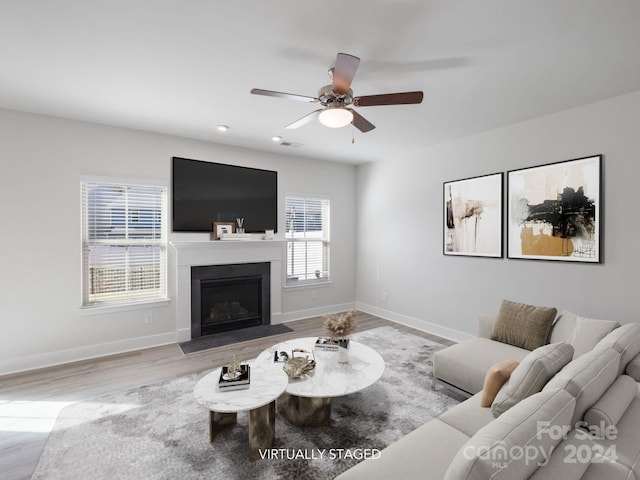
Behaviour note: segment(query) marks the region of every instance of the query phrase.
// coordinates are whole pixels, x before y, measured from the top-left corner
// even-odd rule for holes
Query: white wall
[[[136,309],[89,315],[81,315],[80,204],[80,178],[85,175],[161,181],[169,185],[171,156],[177,156],[275,170],[279,171],[279,232],[284,232],[284,197],[286,193],[304,193],[329,196],[332,202],[332,285],[315,289],[315,300],[310,289],[289,289],[282,292],[282,319],[289,320],[352,306],[355,298],[355,201],[356,167],[336,163],[315,161],[204,142],[4,110],[0,110],[0,269],[0,374],[148,346],[176,341],[175,298],[169,304],[151,309]],[[208,240],[208,234],[170,234],[170,240]],[[145,325],[144,316],[149,310],[153,315],[153,323]],[[175,279],[169,277],[170,296],[174,295]]]
[[[640,180],[640,91],[620,97],[521,123],[410,154],[381,163],[358,167],[358,259],[357,292],[358,305],[365,310],[457,339],[474,333],[477,313],[497,312],[502,299],[556,307],[594,318],[614,319],[622,323],[639,321],[638,300],[640,256],[636,243],[640,236],[637,193]],[[603,187],[604,263],[598,265],[524,260],[454,257],[442,255],[443,182],[592,155],[604,154],[603,169]]]

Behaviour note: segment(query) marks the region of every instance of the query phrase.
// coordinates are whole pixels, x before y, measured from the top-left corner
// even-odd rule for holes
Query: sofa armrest
[[[497,314],[479,314],[477,321],[477,335],[478,337],[490,339],[492,334],[494,324],[497,318]]]

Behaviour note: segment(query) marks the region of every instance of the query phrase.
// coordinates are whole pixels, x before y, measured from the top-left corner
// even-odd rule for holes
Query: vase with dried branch
[[[349,335],[353,333],[357,326],[355,309],[343,314],[329,314],[325,316],[324,327],[327,333],[332,339],[336,341],[339,347],[340,361],[342,362],[346,362],[349,345]]]

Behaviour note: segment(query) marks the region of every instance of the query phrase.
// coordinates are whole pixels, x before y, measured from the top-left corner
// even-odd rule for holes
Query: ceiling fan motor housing
[[[332,85],[326,85],[321,88],[318,92],[317,96],[323,106],[346,106],[351,104],[353,100],[353,92],[351,88],[346,94],[341,95],[334,93]]]

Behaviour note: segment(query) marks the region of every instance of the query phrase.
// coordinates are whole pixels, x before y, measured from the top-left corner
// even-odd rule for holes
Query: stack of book
[[[338,343],[335,339],[328,337],[318,337],[315,344],[315,349],[321,351],[327,351],[336,352],[340,349]]]
[[[219,387],[220,391],[231,391],[235,390],[248,389],[250,385],[250,366],[246,364],[241,364],[238,372],[234,372],[230,373],[228,366],[223,366],[221,370],[219,381]]]

